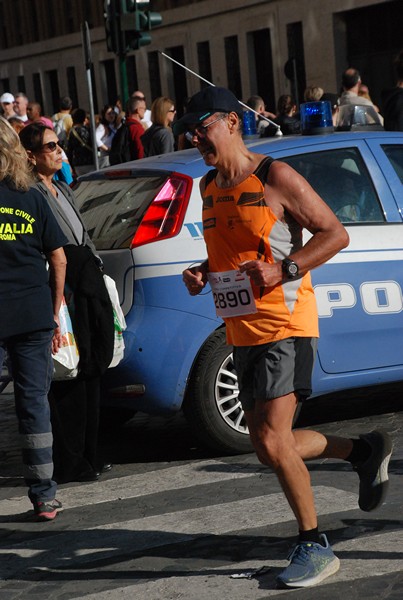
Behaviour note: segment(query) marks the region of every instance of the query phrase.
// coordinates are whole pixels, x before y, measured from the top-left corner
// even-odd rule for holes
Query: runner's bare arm
[[[299,250],[289,257],[296,262],[302,275],[326,262],[349,243],[349,238],[346,230],[331,210],[305,179],[287,164],[276,160],[270,167],[267,185],[267,192],[268,204],[279,219],[284,220],[287,212],[301,226],[312,233],[310,240]],[[241,267],[251,278],[255,285],[273,286],[281,282],[284,277],[282,270],[281,263],[270,264],[259,261],[251,261]]]

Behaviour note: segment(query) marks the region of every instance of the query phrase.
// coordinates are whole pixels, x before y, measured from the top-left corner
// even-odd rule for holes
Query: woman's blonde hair
[[[160,125],[166,127],[168,126],[168,113],[173,106],[174,108],[174,102],[170,98],[166,97],[157,97],[153,102],[151,108],[151,120],[153,124]]]
[[[29,166],[27,154],[21,143],[18,135],[8,122],[7,120],[0,116],[0,181],[7,180],[11,182],[17,190],[26,191],[34,184],[34,180],[30,166]]]
[[[310,86],[305,89],[304,96],[304,101],[307,102],[312,102],[319,101],[323,95],[324,91],[321,87],[317,86]]]

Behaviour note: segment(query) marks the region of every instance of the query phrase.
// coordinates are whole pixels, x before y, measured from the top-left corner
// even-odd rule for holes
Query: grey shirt
[[[91,239],[86,230],[80,214],[75,206],[74,195],[70,187],[62,182],[57,181],[53,182],[58,194],[56,199],[43,182],[38,182],[35,186],[45,197],[63,232],[66,236],[69,244],[76,245],[83,245],[88,246],[100,262],[100,260],[95,247]]]
[[[372,102],[366,98],[352,92],[348,91],[344,91],[340,97],[339,104],[340,106],[345,105],[357,105],[374,106]]]

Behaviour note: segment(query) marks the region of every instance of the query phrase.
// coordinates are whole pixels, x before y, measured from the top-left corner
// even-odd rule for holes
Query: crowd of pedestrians
[[[98,156],[98,167],[102,169],[109,165],[173,151],[177,149],[171,128],[176,112],[173,101],[165,97],[156,98],[152,104],[151,110],[147,109],[145,95],[139,89],[130,96],[123,110],[120,98],[113,104],[105,104],[99,115],[95,115],[95,142],[92,138],[89,113],[81,107],[74,107],[71,98],[67,96],[60,98],[59,111],[50,116],[44,115],[40,104],[35,101],[30,102],[25,94],[5,92],[0,98],[0,113],[18,133],[28,125],[39,122],[54,131],[62,151],[62,169],[56,174],[56,178],[70,184],[79,176],[95,169],[94,148]]]
[[[396,131],[403,131],[403,50],[394,59],[394,64],[396,75],[396,86],[382,93],[381,102],[381,108],[373,102],[367,85],[362,82],[360,72],[354,68],[349,68],[344,71],[341,78],[341,84],[339,93],[333,92],[326,92],[319,86],[308,86],[304,92],[304,102],[330,101],[331,105],[333,123],[335,127],[343,125],[341,107],[350,106],[361,106],[370,107],[375,111],[377,118],[373,120],[383,125],[385,130]],[[259,113],[256,117],[257,133],[263,137],[274,136],[277,130],[273,123],[279,126],[283,135],[289,135],[301,132],[300,116],[296,101],[291,94],[284,94],[279,96],[275,113],[266,110],[263,98],[254,95],[245,102],[250,108]],[[272,125],[264,118],[266,117],[272,120]]]
[[[94,142],[98,158],[98,165],[101,169],[110,165],[191,147],[182,135],[174,136],[171,128],[177,115],[174,101],[167,97],[158,97],[151,103],[151,110],[147,108],[146,97],[142,91],[136,89],[123,107],[119,97],[114,104],[106,104],[95,118],[95,142],[92,138],[89,115],[83,108],[73,106],[72,100],[67,96],[60,98],[59,111],[51,116],[44,115],[40,103],[29,100],[25,94],[5,92],[0,98],[0,113],[18,133],[25,126],[38,120],[53,129],[62,148],[63,168],[57,177],[69,184],[79,175],[94,170]],[[403,130],[403,51],[395,57],[396,86],[382,93],[380,105],[374,104],[367,85],[362,82],[359,70],[349,67],[342,74],[339,92],[325,92],[321,86],[308,86],[304,92],[303,102],[330,101],[334,127],[342,124],[340,108],[349,105],[372,107],[376,113],[380,124],[387,130]],[[256,133],[262,137],[274,136],[280,130],[283,135],[301,133],[301,124],[297,101],[290,93],[279,95],[275,109],[267,109],[263,97],[256,95],[252,96],[245,102],[256,114]]]

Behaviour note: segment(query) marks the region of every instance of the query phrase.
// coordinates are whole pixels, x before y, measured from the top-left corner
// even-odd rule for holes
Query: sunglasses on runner
[[[189,130],[185,132],[185,136],[188,141],[192,142],[193,139],[196,134],[199,137],[204,137],[206,136],[208,127],[209,127],[215,123],[223,119],[228,115],[226,114],[221,115],[221,116],[205,125],[200,125],[196,126],[193,130]]]

